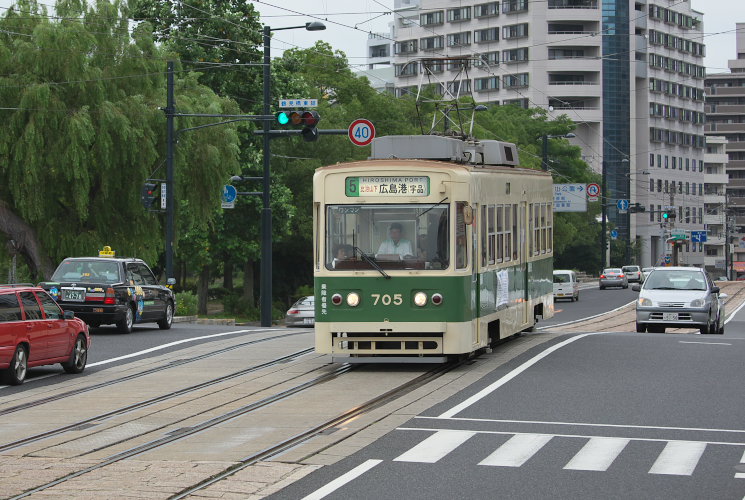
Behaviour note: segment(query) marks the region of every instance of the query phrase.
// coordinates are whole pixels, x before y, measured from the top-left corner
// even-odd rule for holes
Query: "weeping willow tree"
[[[46,278],[63,257],[94,254],[102,245],[110,245],[121,254],[141,257],[153,263],[164,248],[161,216],[147,213],[139,202],[140,188],[148,177],[164,178],[165,136],[165,116],[160,107],[165,106],[166,83],[165,70],[168,54],[154,43],[151,27],[145,22],[134,27],[127,21],[127,4],[119,1],[98,0],[93,6],[78,0],[58,1],[53,16],[34,0],[21,0],[0,18],[0,231],[26,260],[33,274]],[[176,220],[189,227],[207,225],[219,200],[220,187],[231,173],[237,171],[239,144],[236,126],[223,125],[180,136],[176,157],[176,197],[189,202],[188,221]],[[179,112],[238,113],[235,102],[216,96],[212,90],[198,83],[198,73],[178,71],[175,101]],[[177,129],[204,124],[204,119],[177,120]]]

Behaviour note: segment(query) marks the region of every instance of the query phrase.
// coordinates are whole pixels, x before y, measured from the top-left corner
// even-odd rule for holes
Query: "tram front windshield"
[[[381,268],[386,269],[446,269],[449,265],[449,206],[445,204],[439,205],[423,204],[365,205],[327,205],[326,249],[325,265],[328,270],[352,270]]]

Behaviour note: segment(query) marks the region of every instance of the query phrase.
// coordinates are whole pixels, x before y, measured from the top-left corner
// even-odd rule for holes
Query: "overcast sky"
[[[319,38],[328,42],[336,49],[344,51],[353,67],[364,64],[367,36],[369,31],[386,33],[388,23],[393,20],[393,0],[255,0],[254,5],[261,14],[263,23],[275,27],[301,25],[310,20],[322,20],[327,26],[326,31],[310,32],[303,30],[288,30],[275,32],[272,45],[274,55],[280,55],[281,49],[312,46]],[[736,58],[735,49],[735,22],[745,22],[745,2],[741,0],[691,0],[694,9],[704,13],[704,25],[705,35],[703,41],[707,47],[705,65],[709,73],[727,71],[727,60]],[[12,4],[14,0],[0,0],[0,12]],[[45,4],[54,4],[53,0],[39,0]]]

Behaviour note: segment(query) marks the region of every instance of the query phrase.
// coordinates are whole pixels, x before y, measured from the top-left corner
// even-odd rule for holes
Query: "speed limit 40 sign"
[[[369,145],[375,137],[375,129],[371,121],[365,119],[357,119],[349,126],[348,133],[349,139],[354,145],[361,146]]]

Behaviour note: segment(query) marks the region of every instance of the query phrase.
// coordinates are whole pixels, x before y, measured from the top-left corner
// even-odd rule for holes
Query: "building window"
[[[650,192],[654,192],[655,188],[655,183],[653,179],[650,179],[649,190]]]
[[[649,220],[650,222],[654,222],[655,215],[654,212],[654,204],[650,204],[649,207]]]
[[[478,78],[474,80],[475,86],[475,91],[482,91],[499,90],[499,77],[494,76],[492,77]]]
[[[442,25],[444,22],[444,11],[440,10],[423,14],[420,14],[420,26],[427,26]]]
[[[689,171],[690,165],[690,160],[691,159],[687,158],[685,160],[685,170],[688,171]]]
[[[520,23],[522,24],[509,25],[503,27],[503,39],[513,39],[527,37],[528,35],[528,23]]]
[[[528,10],[528,0],[504,0],[503,3],[503,10],[502,8],[503,13],[512,13],[526,11]]]
[[[654,166],[654,154],[650,154],[649,166],[652,167]]]
[[[421,50],[431,50],[442,49],[444,46],[444,36],[434,36],[420,39],[420,44]]]
[[[417,40],[405,40],[407,41],[395,42],[395,54],[409,54],[417,52]]]
[[[481,66],[486,66],[493,67],[499,65],[499,54],[498,50],[493,52],[488,52],[479,54],[476,61],[474,61],[474,66],[478,67]]]
[[[490,2],[488,3],[478,4],[474,6],[474,14],[476,18],[490,17],[499,15],[499,2]]]
[[[436,60],[422,60],[422,66],[423,72],[427,73],[435,74],[444,72],[444,65],[442,61]]]
[[[529,73],[521,73],[519,74],[515,74],[505,75],[503,78],[503,84],[505,89],[526,87],[529,86]]]
[[[417,62],[408,62],[410,63],[398,64],[394,64],[394,70],[395,76],[399,76],[401,77],[408,76],[412,76],[417,74]]]
[[[455,95],[459,93],[470,92],[471,90],[471,83],[470,78],[466,80],[462,80],[447,82],[447,90],[450,94]]]
[[[450,22],[457,22],[466,21],[471,19],[471,7],[459,7],[461,8],[447,9],[447,20]]]
[[[667,155],[665,155],[664,167],[665,169],[669,168],[669,159]]]
[[[469,31],[467,32],[463,32],[448,34],[447,37],[447,46],[452,47],[470,45],[470,38],[471,32]]]
[[[499,37],[499,28],[488,28],[474,31],[474,42],[477,43],[491,42],[498,41]]]
[[[528,48],[519,48],[515,49],[506,50],[502,51],[502,58],[503,62],[508,63],[523,62],[529,60]]]

